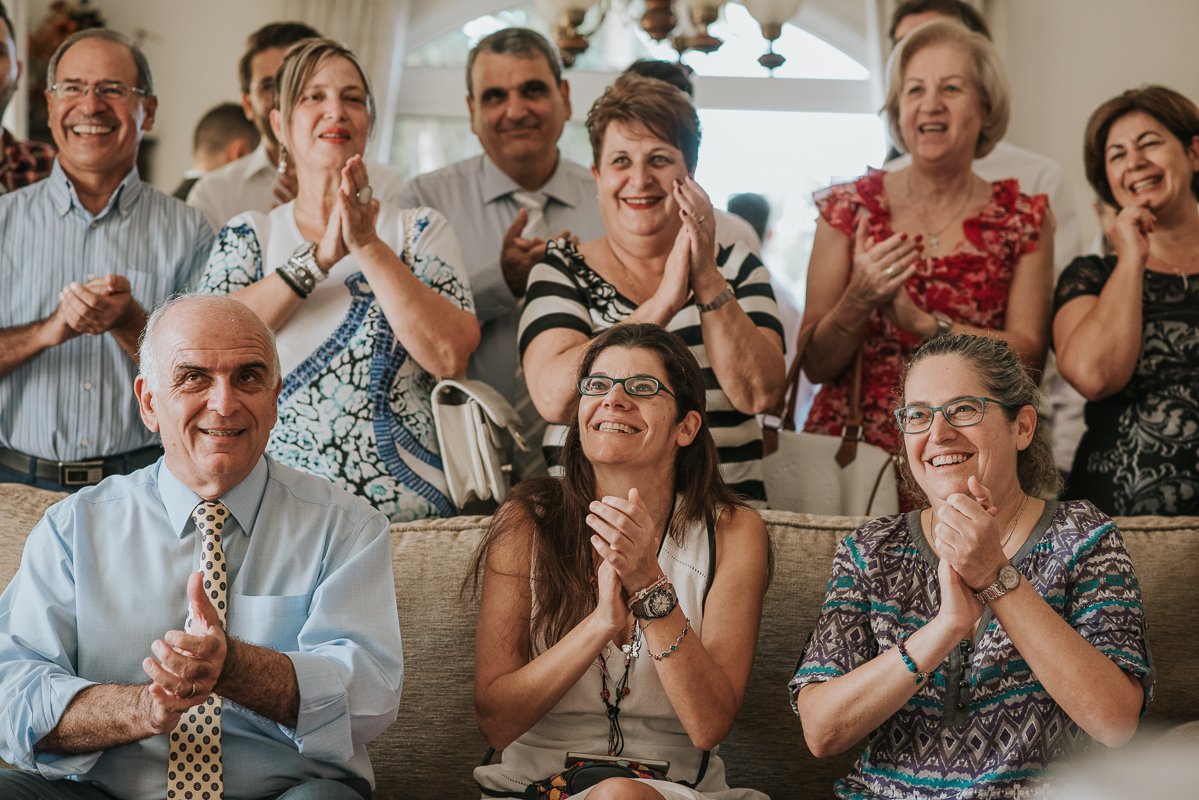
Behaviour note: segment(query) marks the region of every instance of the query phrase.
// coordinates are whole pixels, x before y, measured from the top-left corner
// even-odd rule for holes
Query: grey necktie
[[[511,197],[523,208],[528,211],[528,221],[521,234],[522,238],[530,239],[537,238],[548,240],[550,236],[549,228],[545,217],[544,210],[548,200],[548,196],[541,192],[533,192],[522,190],[513,191]]]

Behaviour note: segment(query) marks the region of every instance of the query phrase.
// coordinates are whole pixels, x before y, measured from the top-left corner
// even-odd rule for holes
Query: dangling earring
[[[286,173],[288,168],[287,157],[287,152],[284,146],[280,143],[279,150],[279,157],[277,165],[277,174],[281,175]]]

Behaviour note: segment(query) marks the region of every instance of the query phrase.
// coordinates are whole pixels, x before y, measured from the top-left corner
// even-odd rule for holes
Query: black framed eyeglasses
[[[931,428],[936,411],[940,411],[949,424],[959,428],[977,425],[983,420],[987,403],[1014,410],[1019,407],[987,397],[964,396],[952,400],[940,406],[914,404],[895,409],[893,413],[900,429],[905,434],[919,434],[927,431]]]
[[[615,378],[603,375],[589,375],[580,380],[578,384],[578,391],[584,396],[602,396],[608,394],[616,384],[621,384],[628,395],[639,397],[651,397],[661,392],[674,396],[672,392],[664,386],[660,380],[651,376],[638,375],[621,378]]]
[[[131,95],[148,96],[148,91],[116,81],[108,81],[90,85],[74,81],[53,84],[49,89],[57,98],[67,100],[76,100],[81,99],[91,92],[99,99],[112,102],[127,100]]]

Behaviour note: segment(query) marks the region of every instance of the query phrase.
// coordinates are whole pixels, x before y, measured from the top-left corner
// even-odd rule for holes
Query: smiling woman
[[[626,323],[610,328],[590,340],[572,377],[581,396],[567,432],[562,457],[565,476],[521,481],[495,516],[476,557],[474,576],[482,591],[477,629],[475,699],[479,727],[492,747],[503,749],[502,763],[478,767],[474,776],[486,797],[544,796],[535,788],[568,785],[572,798],[657,798],[661,800],[758,800],[765,797],[753,790],[728,788],[719,756],[707,754],[725,737],[740,707],[750,670],[769,569],[768,543],[761,518],[738,501],[720,476],[716,447],[705,419],[705,382],[697,362],[681,339],[655,325]],[[622,767],[571,753],[605,754],[636,766]]]
[[[894,141],[911,152],[911,166],[891,173],[873,171],[851,183],[831,187],[815,195],[820,214],[810,265],[803,325],[815,329],[804,355],[804,370],[813,382],[822,384],[804,430],[840,436],[847,417],[856,359],[861,355],[861,403],[866,441],[894,452],[901,444],[889,417],[892,394],[904,364],[921,342],[951,330],[986,334],[1006,340],[1033,369],[1041,369],[1047,349],[1052,256],[1052,220],[1045,195],[1025,196],[1014,179],[987,183],[972,172],[973,159],[986,155],[1003,136],[1008,120],[1007,89],[991,42],[956,22],[940,21],[919,26],[902,40],[891,58],[885,108]]]
[[[298,197],[267,214],[246,213],[229,220],[213,249],[203,283],[206,292],[229,293],[252,308],[277,334],[284,375],[278,421],[267,451],[285,464],[329,479],[371,501],[394,521],[453,514],[438,453],[430,398],[437,376],[459,376],[480,338],[456,236],[441,214],[429,208],[398,209],[374,200],[362,154],[374,120],[374,104],[365,75],[355,56],[333,41],[309,39],[292,46],[281,65],[271,126],[294,162],[298,181]]]
[[[716,217],[709,197],[693,178],[700,139],[699,120],[686,95],[666,82],[627,75],[617,80],[591,108],[587,121],[605,236],[580,245],[564,240],[548,243],[544,260],[531,270],[518,340],[532,400],[550,425],[545,436],[547,460],[553,464],[578,398],[568,377],[593,336],[621,321],[652,322],[678,333],[689,345],[706,374],[708,415],[725,479],[744,498],[761,503],[766,499],[761,467],[762,431],[754,415],[771,406],[783,380],[782,330],[767,270],[744,243],[716,243]]]
[[[1194,379],[1199,370],[1199,132],[1199,110],[1191,100],[1164,86],[1148,86],[1128,91],[1102,104],[1091,116],[1084,139],[1087,177],[1102,201],[1120,209],[1107,235],[1117,251],[1114,257],[1085,256],[1074,261],[1062,274],[1055,297],[1054,338],[1061,374],[1087,398],[1086,429],[1070,472],[1066,497],[1089,499],[1109,514],[1199,515],[1199,429],[1191,422],[1199,412],[1199,392]]]
[[[823,609],[791,682],[792,700],[810,750],[819,757],[843,752],[873,732],[870,746],[833,791],[838,798],[940,798],[961,796],[964,789],[994,797],[1042,796],[1050,762],[1086,747],[1092,739],[1112,747],[1129,741],[1150,698],[1153,684],[1138,584],[1119,531],[1108,517],[1085,501],[1059,503],[1038,499],[1059,484],[1045,428],[1037,422],[1037,387],[1011,347],[997,338],[958,334],[937,337],[917,350],[905,374],[902,405],[897,411],[909,476],[929,507],[868,522],[839,545]]]

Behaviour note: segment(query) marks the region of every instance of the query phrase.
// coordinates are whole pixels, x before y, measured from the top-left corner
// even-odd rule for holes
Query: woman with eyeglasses
[[[442,214],[430,208],[399,208],[375,200],[362,154],[374,122],[375,108],[364,70],[353,53],[329,39],[307,39],[290,47],[276,76],[276,107],[271,113],[272,127],[293,161],[298,181],[297,198],[267,213],[243,212],[225,224],[211,253],[201,290],[229,294],[252,309],[274,330],[284,375],[277,422],[267,452],[285,465],[326,478],[364,498],[394,521],[453,515],[434,428],[431,394],[438,378],[461,375],[481,336],[457,238]]]
[[[716,449],[706,421],[704,380],[698,363],[681,339],[655,325],[626,323],[611,328],[589,341],[576,375],[576,408],[562,448],[563,477],[521,481],[495,516],[475,560],[474,582],[482,585],[476,644],[475,708],[479,727],[491,747],[503,750],[502,762],[478,767],[474,775],[485,797],[554,797],[553,788],[575,799],[746,800],[765,797],[753,790],[728,788],[721,759],[713,751],[727,734],[741,706],[752,663],[769,568],[768,541],[762,520],[730,491],[720,474]]]
[[[587,121],[605,236],[576,246],[568,241],[549,242],[544,259],[531,270],[519,334],[519,345],[531,399],[549,425],[545,438],[547,460],[552,466],[575,404],[575,388],[568,379],[592,336],[621,321],[653,322],[681,335],[705,371],[710,430],[719,450],[724,478],[741,497],[764,506],[766,498],[762,466],[762,431],[755,415],[772,407],[784,380],[782,329],[768,271],[744,243],[716,242],[716,218],[710,199],[694,179],[700,141],[699,119],[686,94],[666,82],[625,74],[606,90],[589,111]]]
[[[997,338],[960,334],[933,338],[915,353],[903,377],[903,406],[893,412],[903,439],[906,477],[927,500],[928,507],[866,523],[839,545],[825,603],[790,685],[807,744],[818,758],[841,753],[868,736],[869,744],[848,776],[834,784],[837,798],[931,798],[1040,796],[1049,762],[1096,742],[1115,747],[1130,740],[1151,695],[1152,679],[1141,599],[1132,564],[1114,522],[1087,501],[1044,501],[1060,484],[1044,427],[1038,424],[1036,386],[1009,345]]]

